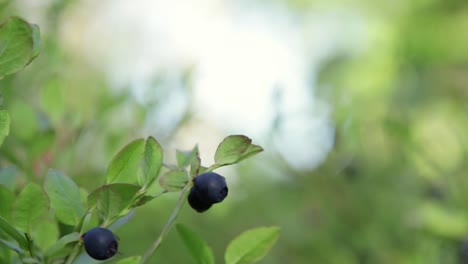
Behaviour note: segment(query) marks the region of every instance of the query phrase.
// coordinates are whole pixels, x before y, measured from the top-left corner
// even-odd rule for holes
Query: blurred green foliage
[[[336,128],[335,147],[323,164],[313,171],[299,171],[291,167],[281,156],[281,150],[267,146],[264,157],[240,165],[241,180],[231,192],[223,207],[200,215],[188,209],[181,213],[178,220],[188,225],[213,247],[216,259],[219,263],[229,240],[246,229],[260,225],[280,225],[282,233],[277,245],[261,263],[468,263],[468,104],[468,2],[460,0],[376,1],[285,1],[295,13],[336,8],[357,10],[371,22],[371,46],[364,52],[351,56],[335,53],[320,68],[318,95],[332,103]],[[9,110],[11,121],[10,134],[0,149],[0,183],[17,192],[28,182],[42,183],[49,167],[65,171],[83,188],[89,191],[101,184],[107,165],[120,146],[141,135],[147,115],[147,106],[138,103],[124,92],[119,93],[110,90],[101,72],[65,51],[57,36],[57,25],[69,1],[52,1],[40,56],[22,72],[6,77],[0,81],[3,108]],[[139,255],[159,233],[175,203],[176,194],[171,194],[137,211],[130,223],[118,230],[123,255]],[[171,232],[153,259],[155,263],[190,263],[191,259],[175,232]],[[163,145],[169,143],[174,130],[158,135],[159,128],[154,128],[156,136]],[[15,12],[14,5],[1,5],[1,20]],[[268,174],[286,175],[281,180],[270,178]]]

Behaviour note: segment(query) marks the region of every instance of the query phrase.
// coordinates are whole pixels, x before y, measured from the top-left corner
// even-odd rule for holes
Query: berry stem
[[[140,263],[140,264],[144,264],[154,253],[156,250],[160,245],[164,238],[170,230],[180,211],[183,206],[186,199],[186,196],[187,192],[190,188],[190,184],[186,184],[182,190],[179,198],[175,207],[163,228],[160,234],[156,240],[155,240],[142,257]]]

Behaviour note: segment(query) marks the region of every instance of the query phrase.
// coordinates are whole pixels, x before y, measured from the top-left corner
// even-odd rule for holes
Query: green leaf
[[[42,220],[35,223],[35,227],[32,233],[32,236],[35,243],[41,250],[45,250],[49,248],[51,246],[57,241],[59,234],[57,223],[54,221],[44,220]]]
[[[278,227],[261,227],[246,231],[231,241],[227,248],[225,255],[225,260],[226,264],[242,264],[253,263],[258,261],[262,259],[276,242],[279,236],[280,230]]]
[[[7,111],[5,110],[0,110],[0,146],[1,146],[4,140],[9,133],[10,127],[10,117]]]
[[[2,244],[8,248],[9,248],[14,251],[15,251],[19,254],[24,254],[24,251],[19,247],[15,244],[9,241],[8,241],[1,239],[0,240],[0,244]]]
[[[219,145],[216,151],[215,156],[215,166],[210,167],[211,169],[223,166],[237,163],[264,150],[258,145],[251,144],[251,139],[245,136],[241,135],[232,135],[225,138]]]
[[[238,163],[243,160],[255,155],[263,151],[263,148],[257,145],[251,144],[248,149],[244,152],[238,160],[236,160],[236,163]]]
[[[118,264],[139,264],[140,262],[141,257],[139,256],[131,256],[133,257],[128,257],[124,259],[119,260],[117,263]]]
[[[39,218],[47,213],[48,209],[49,203],[48,199],[45,193],[40,186],[34,183],[30,183],[26,185],[17,198],[14,205],[13,216],[13,221],[18,228],[29,234],[33,227],[36,223]]]
[[[0,216],[4,217],[7,221],[11,219],[11,214],[14,201],[14,195],[9,189],[2,185],[0,185]]]
[[[139,198],[136,204],[136,206],[141,206],[145,204],[162,195],[168,191],[163,190],[163,191],[155,195],[144,195]]]
[[[75,242],[79,241],[81,237],[80,233],[76,232],[74,232],[69,234],[62,237],[58,240],[47,250],[46,255],[46,256],[50,257],[54,257],[55,256],[62,251],[64,247],[73,242]]]
[[[215,155],[214,159],[216,164],[220,165],[224,165],[231,164],[235,163],[249,147],[251,143],[251,139],[245,136],[241,135],[232,135],[225,138],[218,146]]]
[[[177,224],[176,229],[179,235],[192,256],[197,264],[214,264],[215,262],[213,252],[212,250],[206,243],[203,239],[187,227],[181,224]]]
[[[11,17],[0,26],[0,79],[6,75],[14,73],[22,69],[34,59],[39,53],[41,43],[39,27],[35,25],[30,24],[24,20],[18,17]]]
[[[55,210],[55,214],[58,220],[65,224],[73,226],[77,225],[85,212],[85,208],[80,197],[80,189],[73,180],[59,171],[50,169],[48,172],[45,182],[45,189],[51,201],[51,207]]]
[[[192,152],[193,152],[193,154],[190,165],[190,178],[193,179],[198,175],[200,174],[201,160],[199,154],[198,146],[196,146]]]
[[[143,166],[143,172],[145,177],[145,181],[144,186],[147,187],[151,185],[157,178],[163,162],[163,152],[162,148],[158,142],[153,137],[149,137],[146,141],[144,153]]]
[[[133,141],[128,144],[121,150],[114,157],[109,166],[106,175],[106,182],[109,183],[121,182],[132,183],[137,183],[137,174],[139,162],[142,160],[145,149],[145,139],[138,139]]]
[[[105,185],[94,191],[88,196],[88,205],[90,208],[96,206],[98,210],[103,217],[107,221],[112,220],[122,215],[125,215],[132,206],[135,196],[141,187],[137,185],[130,184],[124,183],[115,183],[113,184]]]
[[[162,187],[167,191],[170,192],[174,192],[182,190],[188,181],[188,176],[186,171],[184,170],[173,170],[175,171],[170,171],[164,174],[159,178],[159,182]]]
[[[21,248],[26,249],[28,248],[28,244],[26,239],[24,235],[19,231],[5,219],[2,217],[0,217],[0,229],[2,230],[11,237],[15,240],[17,241]]]

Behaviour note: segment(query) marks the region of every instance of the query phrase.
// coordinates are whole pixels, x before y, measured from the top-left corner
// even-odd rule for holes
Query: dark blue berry
[[[194,184],[192,188],[188,197],[188,201],[192,208],[199,212],[203,212],[207,210],[215,203],[219,203],[223,201],[226,197],[228,193],[228,188],[224,177],[216,173],[212,172],[208,172],[198,175],[194,180]]]
[[[113,233],[109,230],[105,228],[97,227],[90,230],[83,235],[83,239],[84,247],[89,256],[94,259],[99,260],[105,260],[110,258],[116,254],[118,250],[118,244],[117,239]]]

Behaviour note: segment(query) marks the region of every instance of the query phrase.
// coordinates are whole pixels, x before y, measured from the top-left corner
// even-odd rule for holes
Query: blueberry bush
[[[153,136],[136,139],[127,144],[115,155],[101,179],[96,179],[103,184],[90,191],[81,187],[63,171],[51,168],[47,169],[40,182],[31,177],[23,179],[22,189],[18,189],[9,179],[15,176],[7,176],[6,170],[2,170],[2,180],[0,184],[0,263],[91,263],[92,259],[100,261],[107,260],[122,264],[147,263],[174,225],[180,212],[187,200],[194,210],[201,213],[210,209],[213,204],[221,203],[228,195],[228,180],[213,171],[221,167],[236,164],[263,151],[261,147],[252,143],[251,139],[242,135],[231,135],[219,143],[214,158],[214,164],[207,167],[202,166],[198,146],[189,151],[176,151],[176,164],[165,164],[163,147]],[[119,253],[126,250],[120,246],[120,240],[113,230],[125,224],[130,223],[135,214],[135,208],[146,205],[162,195],[173,192],[179,192],[179,198],[168,220],[161,228],[160,235],[137,256],[127,256]],[[20,71],[37,57],[41,48],[40,28],[18,17],[10,17],[0,27],[0,78]],[[260,227],[245,231],[230,242],[225,253],[225,263],[230,264],[253,263],[263,258],[279,237],[279,227]],[[213,251],[203,239],[188,227],[182,224],[177,224],[175,229],[196,263],[215,264]],[[10,125],[10,112],[0,108],[0,146],[8,135],[16,132]],[[154,194],[152,186],[160,184],[161,191]],[[32,165],[31,170],[40,171]],[[29,131],[17,131],[24,133]]]

